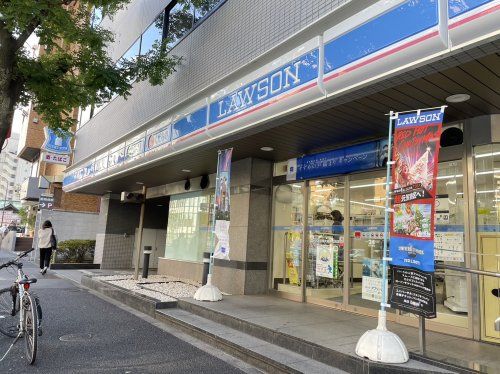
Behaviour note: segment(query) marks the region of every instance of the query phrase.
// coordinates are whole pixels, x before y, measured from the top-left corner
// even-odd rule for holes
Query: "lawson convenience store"
[[[312,25],[262,56],[244,71],[206,89],[196,100],[172,109],[67,170],[64,189],[104,195],[102,232],[98,232],[97,262],[106,268],[132,267],[139,209],[119,204],[116,196],[122,191],[133,191],[147,186],[145,238],[155,249],[153,262],[159,272],[201,280],[203,252],[208,249],[217,149],[234,148],[231,195],[230,261],[216,261],[214,272],[215,282],[224,291],[234,294],[269,293],[290,299],[375,316],[378,308],[366,279],[380,273],[383,219],[387,125],[385,113],[447,104],[441,144],[437,182],[436,221],[436,288],[438,317],[428,323],[428,329],[499,343],[500,331],[495,330],[495,320],[500,316],[499,285],[500,225],[500,115],[498,35],[499,1],[474,1],[474,7],[456,8],[453,1],[379,1],[333,25],[327,22]],[[335,246],[338,250],[330,271],[320,266],[321,250]],[[416,317],[390,309],[389,320],[416,326]],[[290,165],[311,165],[293,176]]]

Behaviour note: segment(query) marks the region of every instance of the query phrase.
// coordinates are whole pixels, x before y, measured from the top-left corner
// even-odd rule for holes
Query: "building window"
[[[141,39],[141,43],[140,54],[142,55],[146,54],[152,50],[155,43],[160,43],[162,39],[163,29],[163,25],[164,13],[159,14],[153,22],[146,30],[143,34]]]
[[[210,250],[210,235],[212,216],[210,209],[213,202],[213,192],[204,191],[196,192],[172,196],[170,200],[166,242],[165,257],[169,259],[198,262],[202,262],[204,252]]]

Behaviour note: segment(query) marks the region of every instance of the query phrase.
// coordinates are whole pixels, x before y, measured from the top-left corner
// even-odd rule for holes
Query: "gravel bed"
[[[93,277],[95,278],[134,292],[151,297],[160,301],[175,301],[179,298],[189,297],[193,297],[195,292],[202,285],[197,282],[190,280],[164,275],[152,275],[147,278],[140,277],[137,281],[133,279],[133,276],[129,274],[122,274],[124,275],[101,276]]]

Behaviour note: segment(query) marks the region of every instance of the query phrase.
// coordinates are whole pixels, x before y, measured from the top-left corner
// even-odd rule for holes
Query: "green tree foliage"
[[[104,15],[112,19],[114,14],[125,6],[131,0],[0,0],[0,146],[2,145],[10,128],[15,108],[18,104],[27,105],[31,100],[46,124],[58,131],[68,130],[76,123],[71,114],[74,108],[92,105],[98,106],[108,101],[117,94],[126,98],[130,94],[131,82],[148,80],[153,85],[161,84],[175,69],[181,59],[169,53],[169,47],[178,33],[172,32],[162,41],[158,42],[150,52],[119,64],[115,64],[106,53],[106,46],[113,42],[114,37],[110,31],[101,26],[92,23],[92,11],[95,7],[102,9]],[[24,46],[26,41],[34,32],[39,38],[39,44],[46,48],[37,59]],[[210,8],[215,1],[207,0],[196,0],[191,2],[183,0],[179,4],[193,4],[201,9]],[[186,22],[181,16],[178,22],[184,26]],[[185,5],[186,11],[192,5]]]
[[[23,207],[19,210],[18,214],[20,218],[21,222],[21,224],[26,226],[31,229],[33,229],[35,225],[36,215],[34,214],[29,215],[29,208]]]

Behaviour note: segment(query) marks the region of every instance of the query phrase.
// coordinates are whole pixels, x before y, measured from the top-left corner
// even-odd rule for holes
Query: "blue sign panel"
[[[270,99],[304,84],[318,77],[318,63],[319,49],[314,50],[295,59],[287,64],[282,66],[266,75],[257,79],[233,92],[210,104],[210,124],[215,123],[231,116],[246,109],[251,108]]]
[[[355,61],[437,25],[439,20],[438,13],[438,0],[409,0],[398,7],[366,23],[327,43],[324,48],[325,58],[325,63],[324,72],[327,73]]]
[[[444,112],[439,109],[434,110],[422,112],[423,113],[414,112],[406,114],[400,114],[395,121],[395,127],[398,128],[410,127],[426,125],[431,125],[437,123],[442,123]]]
[[[449,18],[453,18],[460,15],[468,12],[482,5],[492,2],[494,0],[448,0],[448,12]]]
[[[46,138],[44,144],[42,145],[42,149],[48,152],[60,154],[71,154],[71,135],[67,133],[67,136],[60,136],[56,134],[53,130],[46,127],[44,131],[45,131],[45,136]]]
[[[410,238],[392,236],[390,240],[390,247],[391,249],[390,254],[392,258],[391,264],[409,267],[413,267],[425,271],[434,272],[434,241],[417,240]]]
[[[207,125],[207,107],[205,106],[175,122],[172,126],[172,140],[182,137],[191,133]]]
[[[343,174],[351,172],[381,167],[387,159],[387,140],[381,140],[361,144],[331,151],[302,157],[297,159],[297,179],[301,180],[337,174]]]

